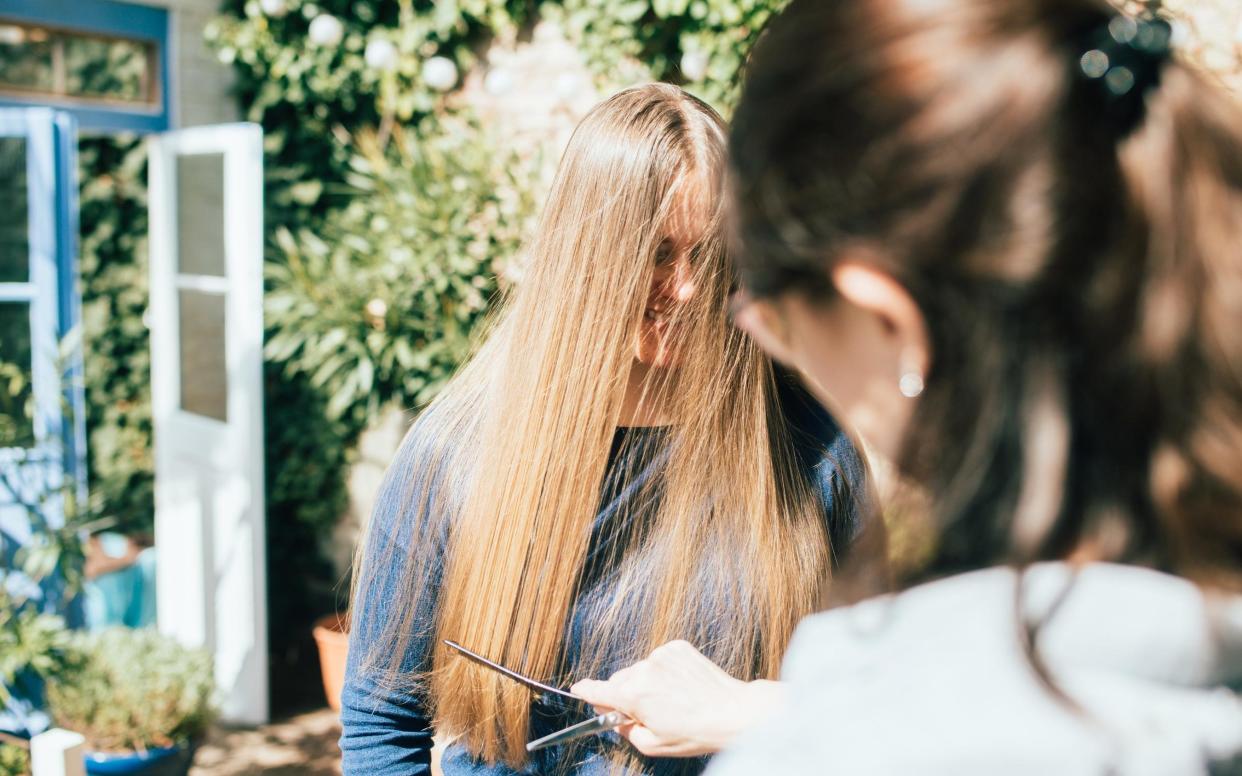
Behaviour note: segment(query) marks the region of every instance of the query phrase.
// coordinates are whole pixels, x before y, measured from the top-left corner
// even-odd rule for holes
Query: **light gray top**
[[[1131,566],[1096,564],[1078,569],[1053,562],[1025,571],[1022,609],[1027,617],[1043,621],[1037,648],[1054,681],[1082,710],[1075,711],[1042,686],[1022,651],[1014,570],[995,568],[955,576],[806,619],[794,635],[782,672],[792,691],[789,706],[714,760],[706,776],[749,776],[753,774],[951,774],[1171,776],[1242,771],[1242,700],[1236,691],[1242,681],[1242,597],[1208,595],[1185,579]]]

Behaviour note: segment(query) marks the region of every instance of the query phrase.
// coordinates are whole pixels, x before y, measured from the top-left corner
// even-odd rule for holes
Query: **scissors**
[[[530,752],[611,730],[632,721],[629,716],[617,711],[609,711],[530,742],[526,744],[526,750]],[[499,673],[532,689],[580,702],[585,702],[582,698],[562,689],[534,680],[484,657],[453,641],[445,639],[443,643],[465,657]]]

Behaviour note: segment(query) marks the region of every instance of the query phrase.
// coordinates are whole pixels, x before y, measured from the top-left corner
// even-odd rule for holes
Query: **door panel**
[[[152,139],[150,159],[152,373],[156,476],[156,538],[160,559],[157,575],[159,628],[187,643],[212,650],[225,720],[249,725],[266,721],[268,715],[262,411],[262,134],[256,125],[236,124],[179,130]]]

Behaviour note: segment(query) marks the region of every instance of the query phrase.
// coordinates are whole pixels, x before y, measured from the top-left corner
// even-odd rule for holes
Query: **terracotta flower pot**
[[[319,651],[322,679],[328,704],[334,710],[339,712],[348,650],[348,614],[332,614],[321,618],[316,622],[312,632]]]

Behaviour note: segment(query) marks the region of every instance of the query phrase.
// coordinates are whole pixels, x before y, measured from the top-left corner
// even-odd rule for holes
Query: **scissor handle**
[[[530,742],[526,746],[526,751],[531,752],[550,746],[568,742],[610,730],[633,720],[627,715],[618,711],[610,711],[535,740]]]

